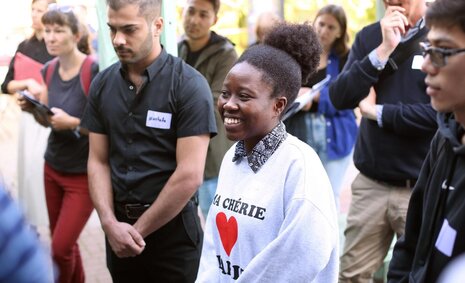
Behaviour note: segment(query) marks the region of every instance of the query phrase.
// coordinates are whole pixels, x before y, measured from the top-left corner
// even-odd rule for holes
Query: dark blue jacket
[[[417,179],[423,161],[427,153],[430,142],[437,128],[436,115],[430,104],[430,100],[425,91],[426,87],[424,82],[425,74],[417,69],[412,69],[412,63],[414,56],[422,56],[419,47],[404,62],[398,62],[398,69],[389,74],[387,68],[383,71],[378,71],[371,63],[368,57],[369,53],[380,45],[382,41],[381,25],[377,22],[362,29],[357,35],[350,52],[348,60],[342,72],[330,87],[330,100],[337,109],[349,109],[357,107],[360,101],[366,97],[373,86],[377,94],[376,103],[384,106],[382,116],[383,128],[379,127],[376,121],[362,118],[354,153],[354,163],[361,173],[371,178],[383,181],[396,181],[408,179]],[[424,37],[427,29],[423,28],[418,34],[408,41],[399,45],[407,44],[418,36]]]

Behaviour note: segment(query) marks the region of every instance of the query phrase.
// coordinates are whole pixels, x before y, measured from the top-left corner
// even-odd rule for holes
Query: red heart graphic
[[[221,212],[216,215],[216,222],[217,226],[220,236],[222,244],[228,256],[229,256],[231,251],[237,240],[238,234],[238,225],[236,219],[232,216],[227,220],[225,213]]]

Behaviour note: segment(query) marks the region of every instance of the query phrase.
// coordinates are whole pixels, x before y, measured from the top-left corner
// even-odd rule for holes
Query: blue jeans
[[[203,216],[206,218],[216,192],[217,185],[218,181],[218,177],[213,177],[215,178],[204,179],[203,183],[202,184],[199,188],[198,190],[199,194],[199,205],[201,209]]]
[[[332,160],[328,160],[327,153],[326,126],[326,120],[323,114],[316,113],[310,113],[305,116],[305,122],[308,130],[307,133],[307,138],[306,142],[313,148],[318,155],[327,173],[332,187],[337,210],[339,208],[339,197],[346,171],[352,158],[352,153],[339,159]]]
[[[339,203],[340,193],[342,189],[343,182],[346,174],[345,174],[352,160],[353,154],[353,150],[350,154],[342,158],[333,160],[328,160],[323,164],[328,175],[332,187],[336,205],[337,210],[339,210]]]
[[[323,164],[325,164],[327,159],[326,132],[326,123],[324,115],[316,113],[308,113],[305,117],[305,122],[307,129],[307,135],[306,140],[307,144],[311,146],[315,151],[318,155]]]

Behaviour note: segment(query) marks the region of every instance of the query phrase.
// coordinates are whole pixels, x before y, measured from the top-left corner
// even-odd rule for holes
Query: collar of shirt
[[[255,174],[261,168],[272,155],[283,141],[287,138],[287,133],[284,125],[281,121],[276,127],[261,140],[256,144],[252,151],[250,155],[247,155],[244,144],[244,141],[242,140],[237,143],[234,156],[232,162],[241,161],[243,157],[247,157],[248,164]]]
[[[425,21],[423,17],[419,19],[414,26],[409,28],[406,34],[401,38],[401,42],[405,42],[407,41],[416,35],[425,25]]]
[[[144,75],[144,82],[140,88],[141,89],[149,82],[153,80],[156,75],[160,72],[165,64],[166,60],[168,59],[168,55],[166,51],[162,45],[162,49],[158,57],[147,67],[142,75],[143,77]],[[129,77],[127,71],[127,66],[123,64],[121,64],[120,68],[120,72],[122,76],[125,80],[129,81]]]

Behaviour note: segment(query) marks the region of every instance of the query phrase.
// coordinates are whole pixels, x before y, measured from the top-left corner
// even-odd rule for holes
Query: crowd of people
[[[257,41],[238,56],[232,41],[213,31],[221,4],[219,0],[186,0],[182,15],[184,33],[178,44],[178,57],[169,54],[161,42],[164,24],[161,0],[107,0],[107,26],[118,61],[99,71],[97,47],[80,7],[57,4],[52,0],[32,0],[32,36],[19,45],[2,86],[2,92],[15,95],[22,110],[18,169],[20,209],[0,180],[0,282],[86,282],[85,273],[77,239],[95,208],[105,235],[107,267],[114,282],[372,282],[396,236],[396,242],[387,275],[388,282],[460,282],[460,272],[464,267],[465,244],[460,240],[465,232],[463,200],[465,157],[465,4],[464,0],[383,0],[385,13],[380,20],[359,30],[350,48],[344,7],[332,4],[322,7],[310,22],[290,23],[269,12],[257,22]],[[359,172],[351,186],[352,195],[344,236],[344,244],[340,252],[338,216],[342,181],[351,159]],[[33,227],[48,225],[51,239],[50,254],[41,246]],[[297,101],[307,101],[293,116],[285,116]],[[330,82],[316,92],[311,88],[327,77]],[[359,126],[354,111],[357,107],[361,116]]]

